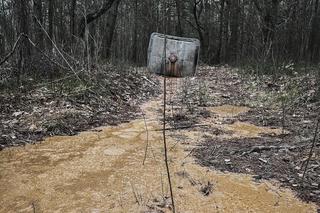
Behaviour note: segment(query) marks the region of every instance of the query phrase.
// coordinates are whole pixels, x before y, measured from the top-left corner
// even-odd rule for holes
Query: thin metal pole
[[[173,213],[175,213],[175,207],[173,193],[171,178],[169,166],[168,161],[168,153],[166,139],[166,86],[167,82],[166,73],[166,50],[167,42],[167,38],[165,35],[164,48],[164,70],[163,75],[164,73],[163,80],[164,93],[163,98],[163,136],[164,148],[165,162],[168,180],[169,184],[170,194],[171,198],[172,206]]]

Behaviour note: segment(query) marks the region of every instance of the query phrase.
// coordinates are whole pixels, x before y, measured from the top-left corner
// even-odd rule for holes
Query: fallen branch
[[[82,78],[81,80],[80,78],[76,72],[73,68],[68,61],[61,52],[54,41],[51,38],[48,33],[44,28],[40,22],[37,17],[33,16],[36,21],[47,37],[53,45],[54,47],[62,58],[79,81],[82,82]]]
[[[234,152],[234,154],[237,153],[241,152],[243,153],[239,156],[243,156],[256,152],[256,153],[260,153],[264,151],[277,150],[281,150],[285,149],[286,150],[290,150],[290,151],[301,147],[293,146],[253,146],[249,151],[241,150]]]
[[[302,178],[302,184],[304,181],[304,179],[308,166],[313,153],[313,150],[316,144],[318,134],[320,121],[320,119],[319,117],[317,122],[315,131],[313,140],[311,148],[309,154],[306,165],[304,171]]]
[[[56,65],[65,70],[69,70],[70,69],[62,65],[57,62],[56,62],[53,60],[39,48],[38,48],[34,42],[26,35],[24,35],[25,37],[34,48],[42,54],[51,62]]]
[[[18,47],[21,40],[21,39],[25,37],[25,34],[20,34],[18,38],[14,44],[14,45],[11,51],[1,60],[0,65],[0,66],[6,62],[14,53],[17,48]]]
[[[38,51],[42,54],[52,63],[56,65],[65,70],[69,70],[71,68],[68,68],[58,63],[53,60],[47,55],[39,48],[36,45],[29,37],[28,35],[21,33],[18,38],[14,44],[14,45],[11,51],[1,60],[0,65],[0,66],[6,62],[14,53],[16,49],[17,49],[22,38],[24,38]]]

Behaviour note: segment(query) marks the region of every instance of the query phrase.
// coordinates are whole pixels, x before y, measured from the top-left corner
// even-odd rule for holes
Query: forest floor
[[[75,135],[81,131],[104,125],[116,125],[120,123],[127,122],[135,117],[140,105],[149,98],[158,94],[159,89],[157,80],[153,77],[144,69],[119,70],[117,67],[107,66],[99,73],[93,73],[92,76],[99,78],[94,84],[98,85],[91,88],[80,84],[73,85],[76,80],[71,80],[67,82],[48,83],[30,90],[18,91],[5,91],[0,93],[0,150],[7,147],[18,146],[41,141],[45,136],[64,135]]]
[[[228,67],[200,67],[195,77],[183,79],[168,79],[167,114],[168,128],[169,158],[179,210],[205,212],[213,208],[224,211],[232,211],[253,209],[257,210],[291,212],[310,212],[316,208],[312,204],[308,205],[296,199],[288,189],[295,191],[297,196],[305,201],[320,204],[320,147],[317,143],[303,182],[302,176],[315,131],[315,124],[318,116],[319,103],[314,99],[315,81],[312,75],[283,76],[275,79],[266,76],[254,77],[242,74],[239,70]],[[28,145],[24,148],[3,149],[0,156],[1,166],[0,183],[0,189],[4,192],[0,199],[3,212],[14,209],[83,210],[93,211],[107,209],[135,211],[147,208],[152,212],[168,212],[171,203],[166,195],[169,190],[164,182],[163,152],[161,136],[162,101],[160,96],[142,105],[142,113],[137,108],[147,98],[159,92],[159,78],[154,78],[143,72],[129,75],[124,83],[120,83],[116,73],[114,79],[113,98],[104,100],[96,96],[54,96],[40,95],[34,102],[32,97],[37,96],[37,92],[21,97],[17,104],[7,96],[2,101],[1,106],[7,106],[2,109],[2,146],[17,145],[48,135],[65,134],[74,134],[79,131],[104,124],[115,124],[139,118],[121,126],[99,128],[70,137],[50,137],[35,145]],[[61,128],[44,129],[42,124],[58,121]],[[66,115],[59,116],[60,111],[67,111]],[[80,101],[92,101],[87,104]],[[49,116],[57,112],[58,116]],[[133,99],[130,95],[135,94]]]
[[[221,212],[247,212],[248,210],[256,212],[316,212],[319,207],[313,203],[302,202],[291,190],[280,185],[294,187],[289,180],[295,180],[291,168],[291,163],[297,163],[290,156],[297,151],[293,148],[304,145],[296,142],[287,147],[288,142],[276,143],[285,136],[289,137],[291,129],[286,128],[284,134],[280,126],[269,124],[262,125],[257,121],[261,114],[249,113],[257,109],[244,101],[251,96],[246,94],[246,84],[234,69],[225,68],[201,67],[196,77],[183,79],[168,79],[167,114],[168,124],[167,139],[169,155],[169,160],[174,196],[177,212],[211,212],[215,210]],[[48,137],[39,143],[19,147],[3,149],[0,153],[0,212],[46,212],[50,211],[65,212],[125,212],[166,213],[172,212],[166,173],[163,158],[162,114],[163,96],[160,95],[140,105],[141,111],[136,114],[137,119],[115,126],[100,127],[71,136],[60,136]],[[312,188],[318,180],[319,170],[315,167],[319,161],[314,156],[311,161],[309,171],[306,177],[306,184],[313,183]],[[242,156],[237,155],[262,144],[267,144],[263,138],[279,148],[272,148],[273,155],[280,155],[281,163],[272,161],[274,156],[269,156],[268,148],[255,149]],[[308,191],[295,189],[305,201],[314,201],[319,204],[317,197],[302,197],[302,193],[318,193],[313,188]],[[282,149],[287,149],[289,163],[282,163]],[[281,182],[277,166],[280,166],[288,182]],[[273,168],[274,177],[270,177],[270,172]],[[317,180],[311,182],[315,176]]]
[[[186,131],[174,131],[176,139],[184,143],[188,143],[185,135],[198,135],[198,144],[190,151],[196,158],[198,163],[206,167],[216,170],[250,174],[258,181],[262,179],[274,179],[280,182],[282,186],[288,187],[297,192],[298,196],[305,201],[311,201],[320,204],[320,144],[318,139],[304,178],[302,178],[312,143],[314,139],[320,104],[314,98],[316,82],[314,76],[308,75],[281,76],[274,78],[267,76],[253,77],[255,76],[242,75],[240,71],[232,68],[224,67],[202,67],[195,78],[185,80],[179,95],[171,100],[173,105],[177,108],[171,119],[171,124],[179,129],[186,127]]]

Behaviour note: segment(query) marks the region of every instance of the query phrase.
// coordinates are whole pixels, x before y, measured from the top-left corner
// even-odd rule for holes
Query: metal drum
[[[158,33],[153,33],[150,39],[148,53],[148,69],[152,72],[162,76],[171,77],[183,77],[192,76],[195,74],[199,58],[200,46],[200,42],[198,39],[190,38],[186,38],[167,35],[162,34]]]

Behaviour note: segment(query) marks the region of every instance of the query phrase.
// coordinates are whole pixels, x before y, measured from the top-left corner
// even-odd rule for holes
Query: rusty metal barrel
[[[168,35],[157,33],[152,33],[149,44],[148,55],[148,69],[155,74],[164,76],[169,77],[183,77],[192,76],[195,74],[198,63],[199,58],[200,46],[200,40],[193,38],[187,38]]]

